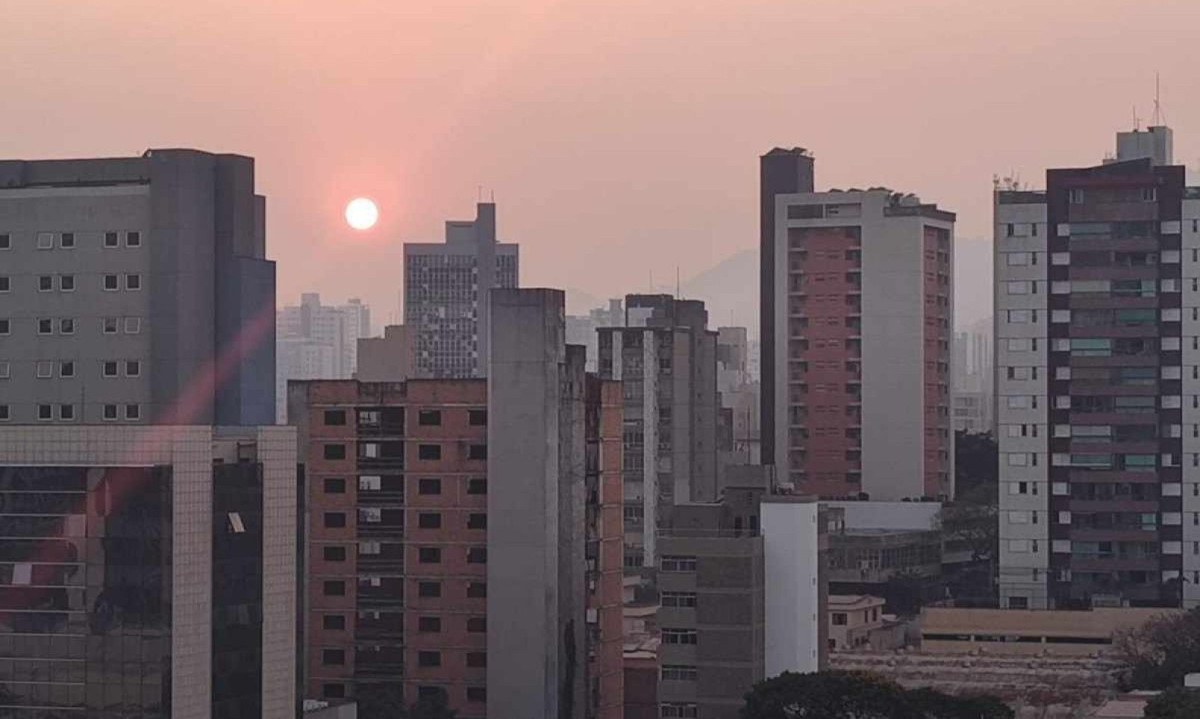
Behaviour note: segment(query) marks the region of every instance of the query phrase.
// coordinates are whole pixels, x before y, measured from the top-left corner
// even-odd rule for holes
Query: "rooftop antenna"
[[[675,293],[676,299],[681,299],[680,278],[680,270],[677,264],[676,271],[676,291]]]
[[[1153,117],[1153,125],[1159,126],[1165,123],[1165,113],[1162,111],[1160,99],[1160,75],[1156,71],[1155,78],[1155,93]]]
[[[493,204],[495,201],[495,192],[493,188],[491,191],[490,189],[490,200]]]
[[[1137,114],[1136,104],[1133,107],[1133,131],[1136,132],[1140,131],[1140,119]]]

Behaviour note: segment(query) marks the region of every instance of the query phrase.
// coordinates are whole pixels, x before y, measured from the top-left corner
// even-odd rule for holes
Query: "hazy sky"
[[[259,191],[268,195],[268,252],[279,264],[280,302],[313,288],[332,301],[359,295],[374,305],[379,321],[395,313],[404,241],[440,239],[444,218],[471,218],[478,185],[496,193],[502,237],[521,242],[524,284],[573,287],[601,296],[644,288],[648,274],[687,276],[757,242],[757,155],[777,144],[814,150],[819,187],[884,185],[913,192],[957,212],[962,241],[989,235],[992,175],[1015,172],[1040,187],[1045,167],[1090,164],[1113,146],[1112,133],[1151,115],[1155,71],[1161,72],[1166,117],[1176,130],[1176,161],[1194,167],[1200,158],[1199,1],[991,0],[478,0],[200,0],[0,0],[0,88],[3,92],[0,157],[28,158],[138,154],[148,147],[187,146],[256,156]],[[341,208],[356,194],[377,198],[384,218],[368,235],[346,229]]]

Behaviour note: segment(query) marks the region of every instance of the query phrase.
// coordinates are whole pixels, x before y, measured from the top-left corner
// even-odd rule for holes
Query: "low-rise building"
[[[1180,611],[1160,608],[1095,608],[1088,610],[1023,610],[926,607],[921,614],[921,649],[926,653],[983,652],[989,654],[1043,654],[1085,656],[1111,653],[1114,637],[1119,631],[1139,628],[1154,617]]]
[[[830,651],[839,651],[861,649],[880,651],[898,648],[904,644],[904,625],[884,613],[885,599],[868,595],[829,595],[827,615],[829,623],[828,647]]]

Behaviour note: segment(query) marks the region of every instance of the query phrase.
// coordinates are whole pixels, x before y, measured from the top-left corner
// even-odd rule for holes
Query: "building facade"
[[[15,717],[74,716],[135,716],[158,719],[293,719],[296,715],[296,472],[294,432],[290,428],[136,427],[24,427],[0,428],[0,522],[4,527],[0,628],[0,674],[6,714]]]
[[[701,301],[677,300],[668,295],[628,295],[626,301],[624,326],[599,328],[599,375],[622,383],[624,395],[625,568],[632,573],[650,573],[658,564],[655,529],[669,524],[672,506],[684,502],[716,502],[718,399],[716,385],[716,333],[707,329],[707,314]]]
[[[0,422],[55,425],[88,424],[266,425],[274,422],[275,266],[265,253],[265,198],[254,193],[254,159],[189,150],[151,150],[137,158],[0,162]]]
[[[805,493],[826,497],[869,495],[873,500],[952,496],[954,459],[951,426],[951,341],[953,306],[953,213],[885,189],[783,193],[764,183],[764,208],[769,203],[773,212],[763,229],[773,233],[764,253],[770,253],[771,282],[764,282],[763,316],[771,315],[770,335],[763,335],[763,458],[778,468],[780,480]],[[811,174],[811,156],[781,156]],[[763,158],[764,176],[779,158],[771,153]]]
[[[358,340],[370,337],[370,310],[357,299],[350,299],[345,305],[322,305],[318,293],[303,293],[300,305],[283,307],[278,312],[276,324],[277,349],[276,390],[276,422],[286,423],[287,381],[306,379],[348,379],[356,374],[358,366]]]
[[[495,292],[497,347],[489,373],[493,379],[292,382],[288,417],[298,428],[306,476],[308,590],[304,606],[305,692],[321,699],[355,698],[364,714],[439,693],[461,717],[509,716],[513,706],[537,705],[536,717],[571,707],[581,716],[610,719],[621,702],[619,386],[584,374],[582,350],[563,343],[562,293],[544,290]],[[540,432],[545,451],[531,452],[539,444],[509,435],[513,432]]]
[[[518,286],[518,244],[498,243],[496,229],[496,206],[492,203],[478,203],[475,221],[447,221],[445,243],[405,243],[404,322],[415,334],[415,359],[420,376],[430,378],[460,378],[485,376],[487,366],[489,335],[489,292],[494,288],[514,288]]]
[[[1169,156],[1128,158],[1126,154],[1146,143],[1121,142],[1117,159],[1091,168],[1048,170],[1045,191],[998,191],[995,198],[997,403],[1000,459],[1000,597],[1008,608],[1074,608],[1090,606],[1192,606],[1200,601],[1200,560],[1192,541],[1200,539],[1197,456],[1196,376],[1199,363],[1196,277],[1200,276],[1200,190],[1186,187],[1184,167],[1171,165]]]

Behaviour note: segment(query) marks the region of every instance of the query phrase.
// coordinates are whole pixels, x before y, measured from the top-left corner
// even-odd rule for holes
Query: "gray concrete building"
[[[276,352],[276,421],[281,424],[286,423],[287,385],[288,380],[321,379],[347,379],[355,375],[358,365],[358,342],[371,336],[370,308],[358,299],[352,298],[342,305],[323,305],[319,293],[303,293],[299,304],[281,307],[277,313],[276,328],[277,345]]]
[[[169,148],[129,158],[0,162],[0,422],[27,424],[140,424],[263,425],[275,419],[275,263],[265,258],[265,199],[254,192],[254,160],[248,157]]]
[[[463,378],[484,376],[488,364],[489,326],[489,292],[494,288],[516,288],[519,276],[518,245],[497,242],[495,203],[478,203],[475,221],[447,221],[444,243],[405,243],[404,323],[414,330],[416,366],[421,378]]]
[[[671,507],[681,503],[717,501],[717,430],[718,402],[716,372],[716,333],[708,329],[704,303],[693,300],[677,300],[669,295],[627,295],[623,327],[599,328],[599,376],[623,382],[625,402],[624,460],[626,549],[625,564],[627,571],[648,574],[658,565],[659,553],[656,547],[656,528],[670,525]]]
[[[586,705],[585,642],[584,432],[585,348],[565,345],[564,294],[556,289],[497,289],[491,293],[493,347],[487,367],[489,420],[488,425],[488,615],[504,619],[487,622],[488,716],[539,717],[572,716]]]

